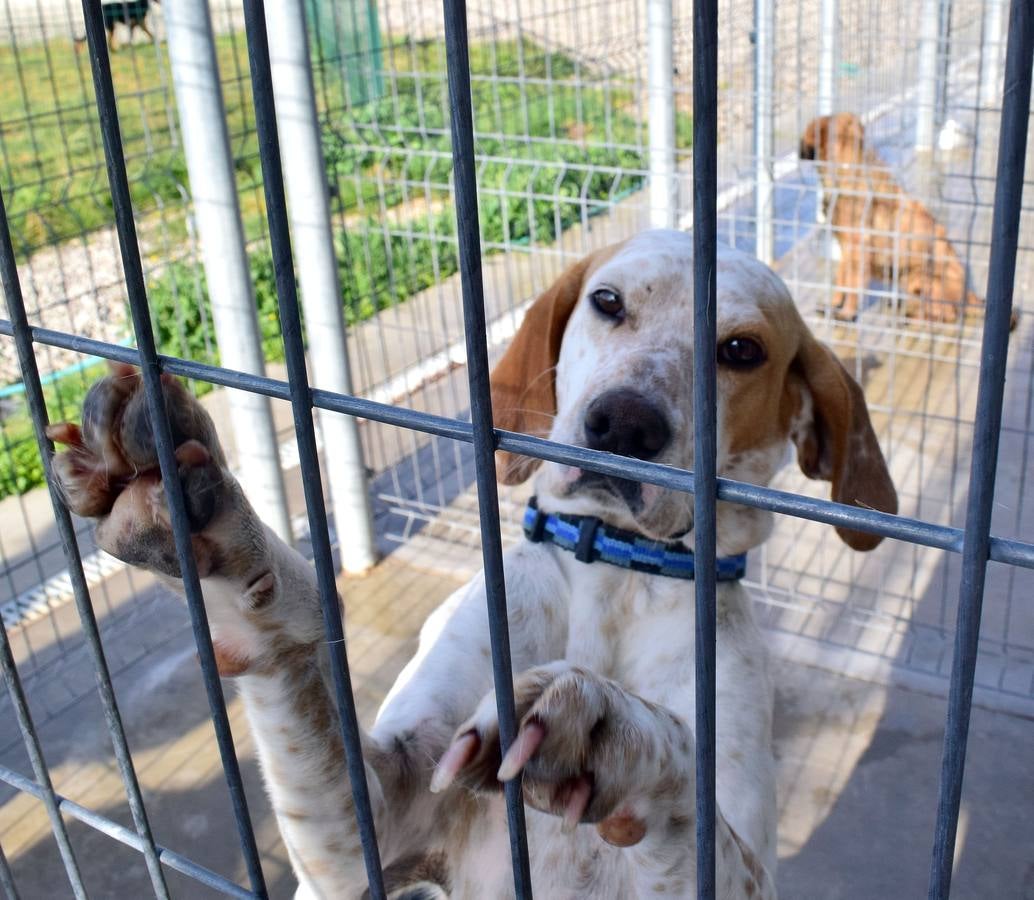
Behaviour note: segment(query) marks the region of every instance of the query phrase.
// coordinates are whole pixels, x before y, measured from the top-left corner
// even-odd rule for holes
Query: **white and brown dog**
[[[504,758],[499,747],[484,582],[480,576],[449,599],[425,622],[417,652],[398,679],[364,741],[366,768],[389,889],[398,897],[417,885],[437,896],[492,898],[513,895],[501,782],[523,777],[534,889],[547,898],[689,897],[694,892],[694,606],[686,569],[691,566],[693,507],[688,495],[546,463],[536,477],[537,504],[526,520],[530,537],[506,553],[505,568],[519,735]],[[329,676],[314,572],[258,520],[226,466],[211,420],[181,386],[168,377],[165,384],[220,671],[238,678],[276,816],[305,897],[361,896],[366,881]],[[492,378],[497,426],[685,468],[693,467],[692,240],[684,233],[654,230],[584,258],[536,301]],[[755,259],[724,249],[717,258],[718,473],[764,485],[782,463],[791,441],[806,474],[830,481],[836,501],[896,511],[896,497],[859,387],[829,350],[810,335],[781,279]],[[717,538],[723,568],[717,596],[717,866],[720,898],[774,897],[777,809],[771,734],[773,693],[762,640],[736,558],[766,540],[769,513],[720,503]],[[114,555],[176,581],[176,561],[138,374],[124,367],[92,388],[82,426],[57,425],[51,435],[70,446],[56,460],[71,509],[99,519],[98,542]],[[510,483],[530,477],[538,462],[501,453],[499,474]],[[880,539],[844,530],[840,536],[855,549],[870,550]]]

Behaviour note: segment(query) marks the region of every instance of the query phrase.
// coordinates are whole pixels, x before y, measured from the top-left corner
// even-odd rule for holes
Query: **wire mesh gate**
[[[512,738],[514,726],[493,452],[499,448],[695,493],[698,553],[705,561],[714,557],[714,505],[718,498],[830,524],[842,525],[961,554],[963,571],[930,895],[947,897],[958,814],[985,573],[988,559],[1034,569],[1034,544],[991,536],[991,518],[1026,145],[1034,23],[1026,3],[1012,3],[987,296],[988,310],[981,353],[974,450],[965,530],[846,507],[788,493],[714,478],[714,334],[706,303],[696,304],[696,429],[698,471],[690,474],[640,462],[601,459],[597,453],[522,435],[493,432],[489,404],[466,18],[463,0],[446,0],[445,9],[458,232],[473,424],[308,388],[295,290],[261,2],[244,3],[257,123],[289,378],[282,382],[158,354],[150,324],[99,4],[84,3],[97,101],[138,350],[28,325],[4,212],[0,260],[12,320],[0,323],[0,332],[14,337],[40,443],[49,451],[43,431],[46,413],[33,351],[34,342],[142,365],[171,512],[201,662],[251,884],[250,892],[154,843],[110,683],[69,516],[55,493],[54,506],[79,610],[96,665],[106,716],[133,815],[133,831],[58,796],[51,785],[6,638],[1,661],[35,774],[35,783],[6,768],[0,778],[45,802],[74,892],[85,895],[61,813],[73,816],[144,853],[156,895],[167,896],[161,866],[166,865],[233,896],[263,896],[265,887],[215,667],[159,383],[162,371],[291,400],[306,490],[306,499],[328,639],[335,655],[336,691],[373,896],[384,896],[336,598],[312,420],[313,406],[474,444],[481,526],[503,744]],[[717,197],[717,4],[697,3],[694,9],[694,196],[696,296],[713,298]],[[699,895],[714,896],[714,583],[705,577],[697,581],[697,691]],[[517,894],[531,896],[521,800],[512,789],[507,796]],[[11,871],[0,855],[0,883],[14,896]]]

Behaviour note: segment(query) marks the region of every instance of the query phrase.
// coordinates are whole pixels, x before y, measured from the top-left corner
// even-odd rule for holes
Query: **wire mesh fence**
[[[722,241],[753,251],[770,229],[772,259],[812,328],[848,362],[865,391],[902,500],[902,515],[957,529],[965,525],[969,460],[974,452],[982,315],[942,323],[907,314],[911,296],[900,257],[880,276],[845,285],[837,192],[819,183],[822,161],[801,160],[801,137],[822,106],[823,0],[780,4],[767,39],[750,4],[719,3],[717,230]],[[314,75],[355,393],[370,400],[446,417],[466,417],[470,406],[454,190],[445,32],[440,8],[414,0],[335,4],[312,1],[308,5]],[[525,306],[569,261],[640,228],[650,217],[646,8],[641,2],[559,4],[536,0],[512,10],[472,3],[468,9],[471,92],[489,353],[503,348]],[[944,229],[977,294],[987,284],[1004,58],[1004,6],[973,0],[928,4],[843,0],[836,4],[831,110],[857,114],[865,140],[907,194],[922,201]],[[80,11],[68,3],[22,4],[6,0],[0,23],[0,77],[9,85],[0,120],[2,184],[31,325],[129,347],[134,341]],[[889,542],[862,561],[846,552],[820,523],[785,517],[750,567],[766,620],[781,654],[880,680],[897,679],[945,691],[951,669],[961,559],[929,546]],[[159,5],[148,11],[154,37],[116,25],[112,75],[158,353],[214,365],[219,357],[192,207]],[[90,688],[82,677],[88,651],[78,618],[63,611],[76,593],[53,525],[13,342],[0,340],[0,576],[13,655],[36,700],[37,723],[65,714]],[[376,534],[385,553],[419,534],[444,554],[481,542],[472,446],[370,420],[362,425],[363,448],[375,498]],[[213,3],[217,54],[264,349],[273,375],[284,373],[274,264],[241,9]],[[1019,324],[1011,339],[993,534],[1022,541],[1034,523],[1025,463],[1034,429],[1030,229],[1023,207],[1015,285]],[[1030,569],[994,564],[989,567],[976,680],[982,703],[1027,712],[1034,708],[1034,618]],[[131,666],[190,626],[184,617],[149,630],[146,641],[119,641],[147,612],[154,588],[93,546],[86,525],[76,522],[88,584],[101,610],[113,670]],[[678,222],[692,224],[692,20],[688,3],[674,8],[674,124]],[[46,342],[35,345],[51,420],[74,419],[86,387],[100,372],[96,358]],[[774,57],[768,122],[758,124],[758,53]],[[907,222],[861,224],[864,241],[901,242]],[[515,537],[524,493],[503,494],[503,537]],[[296,471],[302,458],[282,413],[280,459]],[[817,497],[803,476],[787,468],[775,487]],[[841,320],[837,295],[847,292],[858,308],[854,321]],[[931,111],[937,147],[916,150]],[[872,187],[880,166],[864,162],[866,195],[893,190]],[[295,532],[304,537],[309,503],[293,506]],[[771,184],[769,214],[759,215],[757,185]],[[936,92],[919,77],[931,47]]]

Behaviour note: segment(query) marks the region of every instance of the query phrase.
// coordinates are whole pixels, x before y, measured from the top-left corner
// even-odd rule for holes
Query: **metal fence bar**
[[[775,139],[775,72],[776,16],[775,0],[754,0],[754,93],[753,134],[755,181],[755,256],[767,264],[775,262],[775,176],[773,163]]]
[[[649,220],[652,227],[676,228],[678,209],[678,182],[676,160],[675,103],[673,47],[674,37],[672,0],[647,0],[646,17],[647,45],[647,70],[649,161]]]
[[[270,237],[275,272],[280,322],[285,352],[294,425],[318,586],[343,741],[370,891],[372,900],[383,900],[385,892],[377,838],[362,752],[361,737],[349,671],[314,429],[312,394],[308,380],[293,260],[272,80],[272,73],[263,0],[243,0],[255,114]]]
[[[834,526],[844,526],[906,542],[961,554],[964,530],[909,517],[860,508],[772,488],[718,477],[718,499]],[[585,448],[575,447],[532,436],[498,430],[496,448],[614,476],[629,478],[689,493],[693,493],[694,473],[656,463],[621,458]],[[472,444],[474,431],[469,423],[430,413],[315,389],[311,390],[314,407]],[[288,382],[241,373],[198,362],[162,356],[162,371],[218,385],[261,393],[277,399],[291,400]],[[139,355],[133,349],[40,328],[32,328],[33,341],[119,361],[137,364]],[[989,559],[1011,565],[1034,569],[1034,543],[992,536]],[[10,321],[0,319],[0,335],[14,334]]]
[[[273,36],[272,68],[275,105],[279,111],[278,136],[291,163],[282,174],[288,186],[288,213],[295,239],[301,295],[307,326],[306,330],[315,381],[342,394],[354,394],[327,187],[327,170],[322,149],[320,127],[315,102],[304,0],[278,0],[266,6],[267,32]],[[362,574],[378,561],[367,475],[357,422],[353,418],[323,414],[319,420],[326,458],[335,461],[326,473],[337,533],[349,538],[338,543],[341,568],[348,574]]]
[[[921,152],[932,152],[936,145],[938,85],[938,55],[940,51],[942,36],[940,30],[941,16],[940,11],[943,0],[922,0],[919,43],[919,55],[916,99],[917,103],[915,148]]]
[[[694,530],[696,623],[695,628],[695,687],[697,895],[700,900],[714,900],[715,890],[716,747],[716,496],[716,316],[718,7],[717,0],[693,0],[693,43],[694,345],[693,405],[694,413]]]
[[[456,211],[468,377],[483,561],[501,750],[504,756],[516,734],[516,720],[494,454],[496,447],[491,404],[476,176],[466,6],[465,0],[443,0],[454,180],[454,202]],[[521,779],[515,777],[504,784],[515,889],[518,898],[532,898],[532,892]]]
[[[46,434],[47,410],[34,352],[11,239],[4,198],[0,191],[0,275],[8,308],[12,318],[22,380],[40,454],[43,463],[57,530],[68,567],[68,573],[81,625],[92,659],[105,720],[135,827],[143,843],[146,864],[156,898],[169,898],[168,889],[158,860],[154,842],[111,679],[71,517],[61,495],[52,467],[53,446]]]
[[[18,900],[19,896],[9,864],[1,846],[0,847],[0,889],[2,889],[7,900]]]
[[[228,367],[264,375],[265,364],[238,195],[211,17],[207,0],[176,0],[164,9],[169,57],[194,212],[220,358]],[[250,436],[237,442],[237,463],[240,483],[260,518],[286,543],[293,543],[284,481],[277,452],[277,437],[270,404],[267,399],[247,393],[234,397],[229,405],[230,424],[235,434]]]
[[[243,853],[253,891],[260,897],[266,897],[266,888],[211,641],[206,611],[192,549],[190,530],[161,383],[161,369],[152,328],[134,219],[100,0],[82,0],[94,87],[105,153],[105,159],[131,313],[148,408],[185,593],[217,741],[231,799]]]
[[[837,87],[836,76],[839,53],[839,39],[838,0],[820,0],[819,23],[820,21],[817,112],[821,115],[829,115],[835,111]]]
[[[942,762],[939,802],[929,888],[929,900],[944,900],[949,897],[965,763],[988,556],[1004,392],[1030,110],[1032,67],[1034,60],[1034,13],[1028,0],[1013,0],[1009,19],[990,262],[969,487],[955,643]]]
[[[258,895],[174,851],[156,845],[159,860],[164,865],[202,884],[229,896],[247,900],[254,900]],[[63,813],[131,848],[143,852],[144,844],[139,835],[122,825],[56,793],[57,808]],[[42,800],[46,793],[39,785],[19,773],[0,765],[0,780],[18,790]]]
[[[1001,53],[1002,21],[1005,4],[1004,0],[984,0],[980,54],[979,95],[979,104],[985,106],[996,106],[998,102],[998,93],[1001,82]]]
[[[79,900],[86,900],[87,896],[78,865],[69,838],[66,825],[61,816],[57,798],[17,670],[5,627],[0,626],[0,671],[4,676],[36,781],[24,780],[36,789],[33,793],[44,803],[73,894]]]

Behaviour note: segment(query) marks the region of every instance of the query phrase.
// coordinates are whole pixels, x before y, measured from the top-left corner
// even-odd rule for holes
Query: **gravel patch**
[[[39,250],[18,268],[24,300],[30,323],[40,327],[74,333],[94,339],[116,343],[124,340],[129,333],[126,315],[126,293],[115,230],[109,227],[94,232],[84,238]],[[37,361],[42,374],[49,374],[79,362],[83,355],[58,348],[37,345]],[[21,381],[13,340],[2,340],[0,344],[0,386]]]

